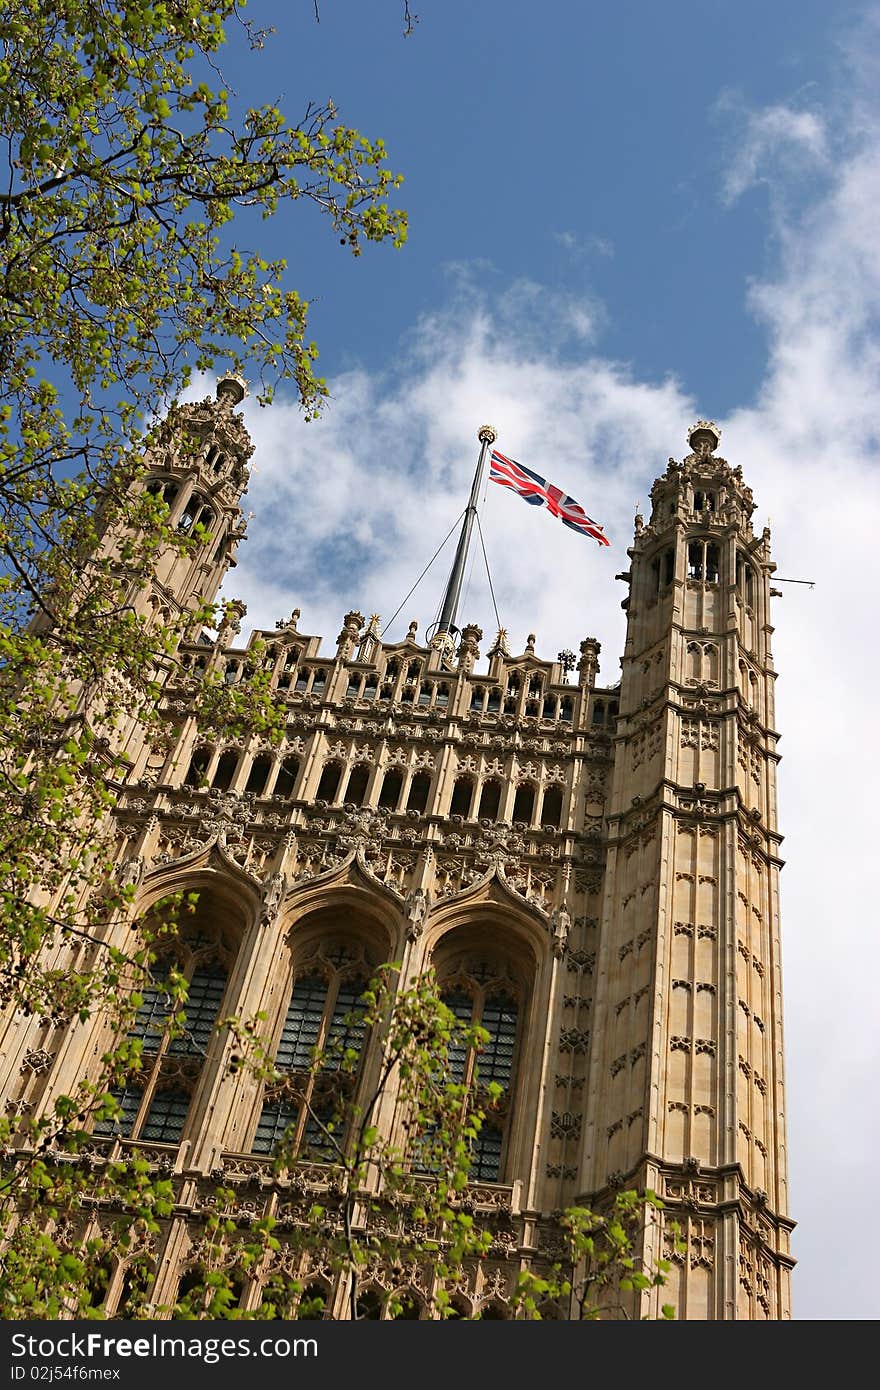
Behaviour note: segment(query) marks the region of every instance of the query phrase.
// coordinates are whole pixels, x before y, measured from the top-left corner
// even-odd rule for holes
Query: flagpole
[[[436,645],[448,646],[448,635],[455,630],[455,622],[465,571],[472,531],[477,515],[479,494],[486,455],[489,446],[495,442],[497,434],[493,427],[484,424],[477,433],[481,446],[469,500],[466,510],[453,564],[443,601],[440,616],[431,642]]]

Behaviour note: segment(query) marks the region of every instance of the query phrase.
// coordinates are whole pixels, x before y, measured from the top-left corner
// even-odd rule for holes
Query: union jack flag
[[[545,506],[568,527],[594,539],[601,545],[611,545],[600,525],[587,516],[582,507],[574,499],[527,468],[494,449],[490,456],[490,480],[510,488],[531,505]]]

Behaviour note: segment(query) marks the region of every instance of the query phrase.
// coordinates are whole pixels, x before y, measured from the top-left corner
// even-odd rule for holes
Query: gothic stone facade
[[[685,1236],[666,1289],[643,1294],[637,1316],[656,1316],[661,1299],[687,1319],[773,1319],[789,1317],[789,1238],[784,1111],[776,782],[769,534],[752,534],[753,498],[740,470],[717,456],[718,432],[703,421],[689,433],[690,453],[653,484],[649,523],[637,516],[628,572],[627,633],[619,686],[597,685],[599,643],[583,639],[576,671],[538,657],[532,636],[515,656],[501,634],[478,672],[480,629],[464,627],[454,657],[417,641],[415,623],[404,641],[387,645],[358,612],[347,613],[332,654],[298,628],[299,612],[239,646],[235,613],[215,641],[183,644],[163,701],[174,736],[171,752],[151,747],[135,723],[126,733],[130,775],[118,790],[119,876],[138,887],[133,919],[174,889],[198,890],[200,930],[190,949],[192,1032],[202,1032],[199,1062],[158,1060],[138,1091],[125,1095],[122,1134],[95,1137],[94,1158],[137,1148],[174,1177],[176,1211],[156,1249],[156,1303],[170,1303],[198,1257],[201,1213],[217,1178],[236,1189],[239,1212],[275,1214],[281,1239],[300,1206],[327,1193],[330,1169],[314,1160],[275,1180],[265,1151],[291,1114],[247,1074],[228,1069],[232,1040],[210,1031],[218,1013],[266,1014],[266,1043],[287,1066],[337,1017],[359,974],[383,960],[402,961],[402,986],[432,964],[491,1030],[506,1101],[475,1157],[472,1207],[496,1232],[489,1256],[467,1271],[458,1294],[462,1313],[501,1316],[518,1269],[551,1256],[558,1240],[553,1214],[576,1200],[599,1205],[622,1185],[654,1188]],[[182,527],[201,519],[210,535],[197,559],[167,555],[150,590],[131,595],[142,611],[184,612],[216,594],[244,531],[239,505],[252,447],[236,408],[243,390],[227,378],[215,400],[184,408],[184,426],[198,450],[181,453],[169,432],[151,457],[151,486],[161,487]],[[2,1087],[11,1107],[37,1112],[88,1070],[109,1040],[98,1018],[60,1035],[36,1020],[11,1022],[3,1036]],[[219,746],[205,740],[187,706],[186,670],[214,665],[233,683],[258,662],[269,668],[287,723],[281,747],[251,737]],[[343,1307],[326,1269],[283,1249],[280,1262]],[[654,1256],[671,1247],[659,1214],[644,1236]],[[389,1096],[380,1120],[393,1134],[401,1107]],[[112,1274],[107,1307],[122,1297],[124,1269]],[[427,1270],[416,1278],[415,1299],[430,1293]],[[388,1276],[375,1270],[376,1294],[388,1291]]]

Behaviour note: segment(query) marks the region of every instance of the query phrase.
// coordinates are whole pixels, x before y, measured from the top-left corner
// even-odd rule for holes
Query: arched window
[[[424,770],[415,773],[411,781],[407,799],[407,810],[419,812],[424,812],[427,807],[432,778],[430,772]]]
[[[519,784],[516,791],[512,818],[514,822],[519,822],[530,825],[533,817],[535,798],[535,788],[533,784],[526,782]]]
[[[501,785],[499,781],[492,779],[484,783],[482,789],[478,816],[480,820],[487,819],[493,821],[497,820],[500,805]]]
[[[449,688],[447,684],[441,683],[436,687],[435,707],[439,709],[443,709],[447,708],[449,700]]]
[[[433,691],[433,685],[429,682],[422,682],[419,688],[418,699],[418,706],[424,708],[428,707],[431,703]]]
[[[557,698],[553,695],[548,695],[543,699],[542,714],[542,718],[546,720],[552,720],[556,719],[558,710],[558,703]]]
[[[561,822],[563,795],[562,787],[558,785],[551,785],[545,791],[542,804],[541,819],[542,827],[558,829]]]
[[[719,549],[717,544],[711,543],[706,545],[705,577],[707,582],[712,583],[717,583],[719,579]]]
[[[342,770],[341,766],[338,762],[332,761],[325,764],[322,773],[316,795],[316,800],[331,803],[335,800],[339,786]]]
[[[271,756],[262,753],[253,760],[249,774],[245,790],[257,796],[262,796],[265,790],[272,764]]]
[[[593,705],[592,716],[592,724],[595,726],[603,726],[605,723],[605,703],[601,700],[595,700]]]
[[[489,1034],[488,1041],[479,1052],[458,1042],[450,1043],[448,1050],[448,1075],[453,1082],[472,1088],[478,1106],[487,1110],[481,1128],[472,1145],[470,1178],[477,1181],[499,1181],[502,1173],[516,1058],[519,1012],[519,1005],[511,981],[501,978],[491,964],[481,960],[470,960],[442,990],[443,1001],[464,1026],[479,1025]],[[500,1099],[487,1109],[484,1099],[490,1083],[501,1088]]]
[[[501,692],[500,688],[496,687],[489,690],[486,706],[486,714],[496,714],[500,711],[501,705]]]
[[[142,1001],[128,1036],[141,1040],[141,1069],[132,1074],[124,1087],[113,1092],[121,1111],[116,1119],[96,1122],[94,1133],[134,1138],[149,1142],[176,1144],[181,1139],[193,1094],[199,1081],[210,1036],[218,1019],[233,956],[217,924],[217,912],[203,892],[197,908],[197,924],[187,923],[178,936],[170,939],[150,971],[151,983],[140,989]],[[172,970],[186,982],[186,1000],[179,1003],[171,984]]]
[[[212,750],[206,746],[194,750],[184,782],[187,787],[199,787],[205,784],[207,770],[212,756]]]
[[[226,750],[220,756],[212,781],[212,787],[221,790],[228,790],[233,780],[239,761],[239,753],[234,750]]]
[[[348,684],[346,689],[345,698],[350,699],[357,699],[360,693],[362,676],[358,673],[354,672],[349,675]]]
[[[365,764],[358,764],[351,769],[343,799],[344,802],[359,806],[363,804],[367,789],[371,769]]]
[[[298,662],[299,654],[298,649],[294,648],[288,651],[285,658],[277,680],[277,689],[282,690],[289,689]]]
[[[460,815],[466,819],[470,815],[474,789],[474,779],[469,776],[463,775],[456,778],[453,788],[450,810],[450,815]]]
[[[754,572],[751,565],[739,551],[736,557],[736,583],[741,598],[748,607],[753,606],[754,583]]]
[[[147,485],[145,490],[150,495],[161,499],[170,510],[173,506],[179,492],[179,487],[174,481],[163,479],[153,479]]]
[[[214,514],[211,508],[199,494],[194,493],[188,501],[177,524],[177,530],[185,532],[191,531],[197,526],[201,526],[206,530],[210,530],[215,520]]]
[[[559,706],[559,713],[558,717],[561,722],[571,723],[573,716],[573,699],[569,696],[564,696],[560,699]]]
[[[423,1317],[424,1306],[416,1294],[410,1289],[397,1294],[395,1301],[399,1304],[399,1308],[393,1313],[388,1316],[393,1320],[419,1320]]]
[[[382,1298],[375,1289],[366,1289],[358,1295],[356,1303],[356,1311],[358,1320],[380,1320],[382,1316]]]
[[[320,669],[314,672],[311,685],[311,694],[315,696],[322,696],[326,685],[326,670]]]
[[[482,712],[483,708],[485,692],[482,687],[473,687],[471,693],[470,710],[474,712]]]
[[[399,804],[403,781],[403,772],[398,768],[392,768],[385,772],[379,798],[379,806],[386,809],[396,810]]]
[[[304,668],[300,668],[298,672],[294,688],[294,693],[301,694],[305,692],[307,688],[309,679],[309,674],[308,670]]]
[[[477,1315],[477,1320],[510,1320],[510,1310],[502,1304],[494,1302],[489,1302],[482,1307]]]
[[[215,475],[221,473],[226,463],[226,457],[216,445],[211,445],[208,449],[205,456],[206,467]]]
[[[300,766],[299,759],[292,754],[283,759],[277,774],[274,790],[274,796],[281,798],[288,799],[292,797]]]
[[[376,700],[378,688],[378,678],[376,674],[370,674],[366,679],[364,686],[363,697],[364,701],[372,702]]]
[[[328,1288],[319,1282],[314,1281],[305,1286],[298,1300],[296,1309],[293,1315],[294,1320],[324,1320],[328,1299]]]
[[[366,1034],[362,999],[369,969],[363,958],[344,946],[327,941],[321,956],[303,965],[296,974],[275,1057],[275,1066],[283,1078],[267,1090],[251,1151],[265,1154],[274,1151],[283,1137],[285,1158],[296,1156],[332,1162],[340,1158]],[[312,1064],[320,1054],[320,1066]]]

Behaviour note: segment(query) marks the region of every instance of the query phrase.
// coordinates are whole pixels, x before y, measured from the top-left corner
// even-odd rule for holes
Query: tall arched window
[[[221,754],[216,767],[212,781],[212,787],[221,790],[228,790],[232,782],[238,765],[239,755],[236,750],[227,750]]]
[[[275,782],[274,793],[276,797],[288,799],[292,796],[299,772],[300,764],[299,759],[295,756],[289,755],[283,759],[278,771]]]
[[[358,806],[362,805],[366,794],[371,769],[365,764],[358,764],[353,767],[350,772],[344,796],[344,802],[353,804]]]
[[[209,531],[215,522],[214,512],[211,508],[199,494],[195,493],[190,497],[178,522],[177,529],[181,531],[189,531],[198,525]]]
[[[403,781],[403,772],[398,768],[392,768],[385,772],[378,803],[381,808],[396,810],[399,804]]]
[[[563,794],[562,787],[558,785],[551,785],[545,791],[542,804],[541,817],[541,826],[547,828],[559,829],[561,821]]]
[[[212,750],[206,746],[195,750],[192,756],[184,782],[187,787],[199,787],[204,784],[208,767],[212,756]]]
[[[275,1066],[282,1078],[267,1089],[251,1151],[269,1154],[285,1135],[285,1155],[311,1158],[331,1162],[338,1159],[345,1140],[346,1118],[354,1092],[366,1035],[362,997],[371,969],[361,951],[327,939],[318,954],[297,969],[275,1057]],[[321,1065],[312,1065],[319,1055]]]
[[[456,778],[453,788],[450,810],[450,815],[460,815],[465,818],[469,817],[473,800],[475,780],[466,774]]]
[[[167,479],[153,479],[146,486],[146,492],[155,497],[160,497],[168,508],[172,508],[179,492],[179,486],[174,482]]]
[[[233,955],[220,930],[210,903],[201,901],[197,910],[202,925],[186,926],[178,937],[170,939],[151,969],[151,983],[139,990],[142,997],[129,1037],[141,1039],[142,1069],[131,1075],[125,1086],[113,1093],[121,1109],[117,1119],[97,1122],[94,1133],[119,1135],[151,1142],[178,1143],[182,1135],[191,1101],[202,1071],[208,1043],[220,1011]],[[178,1005],[171,987],[171,972],[182,975],[187,985],[185,1002]]]
[[[414,774],[410,784],[407,800],[407,810],[419,812],[424,812],[427,807],[431,784],[431,776],[430,772],[423,770]]]
[[[246,792],[259,796],[263,795],[268,779],[271,768],[272,759],[269,755],[261,754],[253,760],[246,786]]]
[[[524,781],[517,787],[512,818],[514,822],[519,822],[530,825],[533,818],[535,799],[535,788],[533,784]]]
[[[316,796],[316,800],[332,803],[335,799],[339,786],[342,770],[341,765],[335,762],[328,762],[323,769]]]
[[[470,1178],[477,1181],[499,1181],[503,1171],[517,1048],[520,1008],[517,987],[491,963],[477,958],[470,958],[457,969],[453,977],[445,982],[442,991],[443,1000],[463,1025],[479,1025],[490,1035],[485,1047],[478,1051],[453,1042],[448,1048],[448,1073],[451,1081],[472,1087],[476,1102],[486,1113],[481,1129],[472,1146]],[[491,1082],[501,1088],[501,1098],[489,1106],[485,1095]]]
[[[485,782],[482,788],[478,817],[479,820],[487,819],[493,821],[497,820],[500,805],[501,785],[499,781],[493,779]]]

